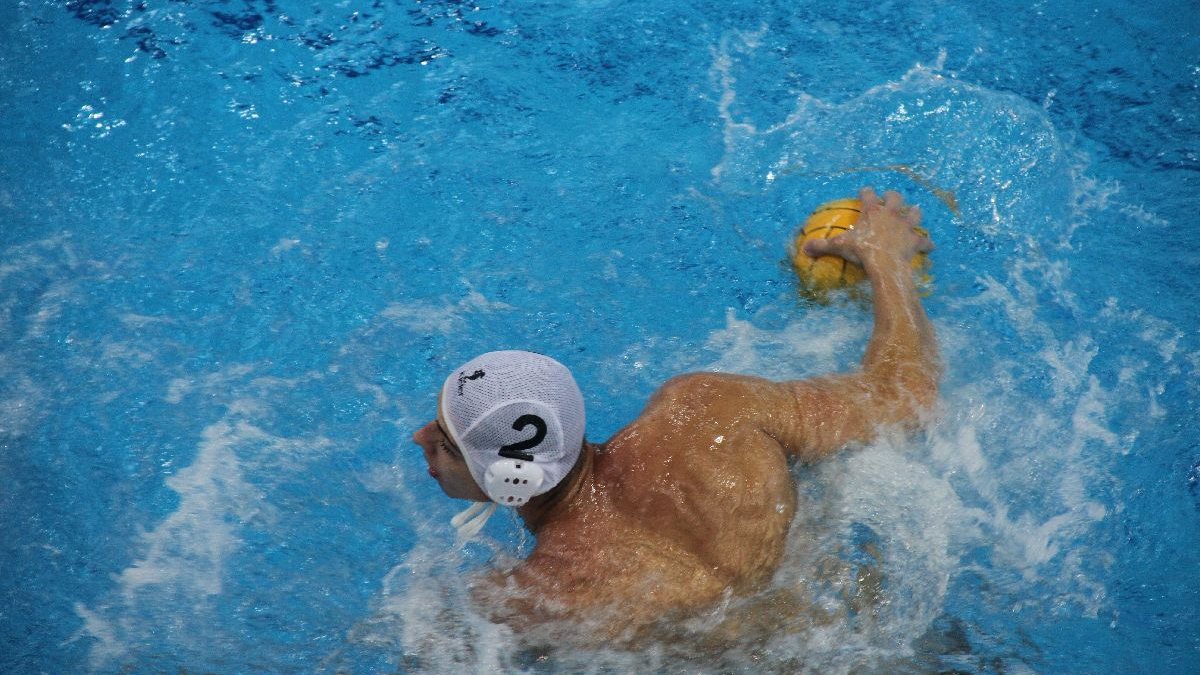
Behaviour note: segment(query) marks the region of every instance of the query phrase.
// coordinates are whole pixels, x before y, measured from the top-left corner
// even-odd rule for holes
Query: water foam
[[[490,301],[479,292],[472,290],[459,301],[451,305],[417,301],[406,303],[397,302],[391,304],[380,313],[382,317],[413,331],[431,333],[445,334],[463,330],[465,326],[465,316],[473,312],[488,312],[512,309],[510,305],[496,301]]]
[[[180,647],[199,649],[198,640],[212,639],[206,628],[217,618],[211,600],[223,594],[230,574],[228,560],[241,551],[247,531],[271,531],[280,519],[280,510],[267,499],[263,480],[283,471],[285,476],[303,467],[305,457],[326,451],[332,442],[319,436],[292,438],[271,434],[253,421],[270,407],[260,399],[234,396],[223,417],[203,428],[193,461],[164,482],[178,497],[178,505],[161,521],[138,537],[133,549],[139,552],[131,564],[114,577],[115,589],[92,606],[77,602],[75,611],[84,625],[71,641],[85,637],[97,640],[89,652],[90,667],[102,671],[127,658],[137,659],[141,650],[164,639]],[[206,377],[201,386],[209,395],[226,389],[232,382],[254,371],[244,364]],[[171,384],[166,399],[172,403],[181,403],[195,385],[178,379]],[[261,377],[250,382],[252,387],[269,386]],[[178,607],[189,607],[186,614],[178,612]]]
[[[703,369],[708,371],[732,373],[757,373],[777,379],[786,379],[836,370],[845,363],[846,345],[865,344],[868,324],[864,317],[816,309],[803,322],[791,322],[779,330],[760,329],[748,320],[738,318],[735,311],[731,308],[726,311],[726,326],[711,332],[705,343],[706,349],[719,355],[716,361],[702,364],[685,355],[686,361],[677,364],[682,371]]]

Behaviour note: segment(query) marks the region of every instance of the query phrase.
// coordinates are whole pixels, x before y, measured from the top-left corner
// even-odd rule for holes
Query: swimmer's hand
[[[896,191],[887,191],[881,199],[872,188],[863,188],[859,194],[862,210],[858,220],[851,230],[839,236],[827,239],[813,239],[804,244],[803,253],[814,258],[824,255],[835,255],[860,265],[870,274],[874,268],[895,263],[906,265],[916,253],[926,253],[934,249],[933,241],[913,229],[920,224],[922,216],[919,206],[908,206]]]

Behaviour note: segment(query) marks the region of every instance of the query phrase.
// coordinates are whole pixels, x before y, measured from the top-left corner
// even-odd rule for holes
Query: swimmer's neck
[[[565,479],[556,487],[543,495],[533,498],[524,506],[520,507],[517,511],[528,529],[536,535],[540,530],[563,514],[585,497],[593,482],[595,456],[602,446],[585,442],[579,460]]]

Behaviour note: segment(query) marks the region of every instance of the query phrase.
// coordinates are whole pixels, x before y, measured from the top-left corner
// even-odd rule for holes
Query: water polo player
[[[872,289],[874,328],[858,371],[798,381],[777,382],[750,376],[697,373],[672,378],[651,397],[639,417],[603,444],[585,442],[583,398],[568,369],[544,355],[511,351],[484,353],[450,374],[441,390],[436,418],[414,434],[434,476],[448,496],[477,502],[454,520],[461,533],[470,536],[497,506],[513,506],[537,539],[533,553],[509,572],[494,572],[474,580],[476,595],[493,617],[536,639],[557,642],[586,636],[585,642],[631,642],[654,633],[656,623],[694,614],[729,596],[748,596],[765,588],[780,561],[797,500],[789,462],[815,462],[852,443],[870,442],[882,427],[913,427],[936,400],[940,370],[934,332],[920,303],[910,260],[933,246],[917,229],[921,213],[892,191],[881,199],[870,189],[860,191],[861,214],[852,229],[837,237],[804,243],[805,255],[837,255],[863,267]]]

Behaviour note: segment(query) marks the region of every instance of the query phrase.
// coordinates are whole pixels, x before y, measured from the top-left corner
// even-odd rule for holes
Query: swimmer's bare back
[[[638,641],[655,623],[705,610],[727,596],[746,596],[764,588],[777,568],[797,502],[789,461],[815,462],[854,442],[870,442],[881,427],[914,426],[936,399],[940,368],[933,330],[921,306],[908,261],[918,251],[929,251],[932,243],[912,231],[921,214],[891,191],[882,199],[867,188],[862,191],[863,214],[853,231],[807,250],[811,256],[832,252],[864,265],[872,285],[875,326],[859,371],[799,381],[777,382],[755,377],[719,374],[688,374],[670,380],[651,398],[641,415],[607,442],[585,448],[583,458],[560,487],[518,510],[538,539],[534,552],[511,572],[493,574],[478,581],[475,594],[494,616],[524,633],[551,640],[602,643]]]

